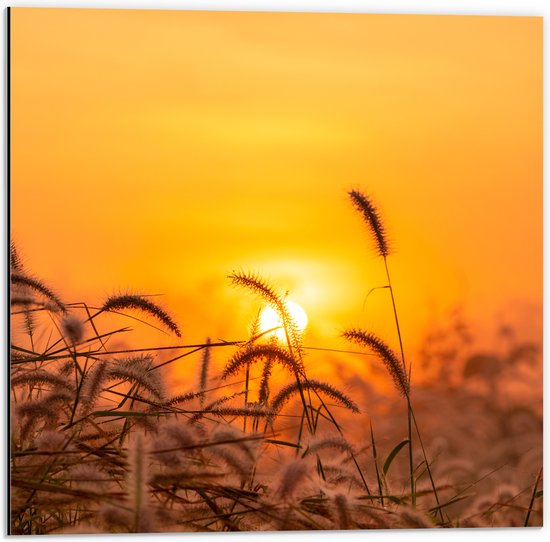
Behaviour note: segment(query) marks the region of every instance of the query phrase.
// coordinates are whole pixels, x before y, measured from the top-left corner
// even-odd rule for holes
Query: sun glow
[[[285,340],[285,333],[282,322],[278,314],[273,308],[268,306],[263,309],[259,318],[259,325],[261,333],[270,332],[269,335],[273,335],[280,340]],[[308,323],[308,318],[306,313],[303,308],[293,301],[286,301],[286,306],[300,333],[303,333]]]

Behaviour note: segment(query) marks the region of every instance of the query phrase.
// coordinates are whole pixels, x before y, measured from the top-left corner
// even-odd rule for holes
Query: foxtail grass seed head
[[[11,307],[20,306],[27,308],[32,305],[44,306],[44,303],[38,302],[35,298],[31,296],[19,295],[12,295],[10,301]]]
[[[202,392],[188,392],[183,394],[177,395],[170,398],[163,404],[166,406],[174,406],[182,403],[189,402],[195,399],[203,397],[204,393]]]
[[[295,460],[295,461],[287,464],[283,470],[277,492],[282,499],[287,499],[293,496],[293,495],[307,475],[308,471],[308,466],[305,460]]]
[[[309,379],[304,386],[318,393],[322,393],[334,401],[338,404],[354,413],[359,413],[359,409],[356,403],[342,392],[325,382]],[[281,389],[273,399],[270,405],[275,414],[279,413],[284,406],[291,398],[291,397],[299,392],[299,386],[297,382],[292,382]]]
[[[362,492],[365,488],[364,484],[355,474],[351,472],[341,464],[337,465],[329,465],[323,464],[323,471],[326,477],[327,484],[328,483],[335,486],[341,486],[345,487],[349,490],[353,489]]]
[[[103,383],[109,378],[109,370],[107,362],[101,360],[95,362],[94,366],[86,373],[81,390],[81,398],[80,405],[83,413],[87,413],[91,409],[98,399],[101,392]]]
[[[97,518],[108,530],[107,532],[127,532],[131,530],[132,526],[133,516],[131,512],[120,505],[116,506],[111,504],[102,504],[98,511]]]
[[[34,313],[30,311],[26,311],[24,315],[24,327],[28,336],[33,337],[36,327],[35,317]]]
[[[269,381],[271,377],[273,364],[273,358],[267,358],[264,363],[262,371],[262,376],[259,389],[259,402],[262,404],[266,404],[269,398],[270,392],[269,385]]]
[[[218,408],[223,405],[231,401],[236,395],[240,395],[240,393],[235,393],[237,394],[227,395],[220,397],[206,405],[201,404],[200,410],[193,415],[190,419],[190,423],[194,423],[205,415],[213,410]]]
[[[275,310],[281,315],[284,311],[284,303],[282,298],[277,294],[272,286],[266,281],[253,273],[235,272],[229,275],[229,277],[234,285],[243,287],[258,295]]]
[[[64,390],[58,390],[48,393],[42,396],[37,400],[30,400],[16,404],[15,414],[18,419],[25,417],[27,421],[22,424],[20,437],[23,442],[31,433],[36,424],[42,419],[45,423],[45,428],[50,429],[54,429],[60,417],[64,415],[64,408],[74,399],[74,395]]]
[[[328,449],[337,450],[344,453],[353,454],[354,452],[352,447],[343,436],[334,436],[315,440],[314,442],[310,443],[308,447],[304,453],[304,456],[307,455],[317,454],[320,451]]]
[[[261,418],[265,418],[270,422],[273,418],[273,413],[271,409],[259,407],[255,405],[251,405],[246,407],[221,407],[211,408],[206,412],[210,415],[223,418],[230,417],[242,417]]]
[[[42,385],[47,385],[55,389],[59,389],[72,390],[72,385],[67,379],[43,369],[33,369],[35,370],[25,371],[20,373],[11,379],[11,386],[16,387],[26,385],[36,387]]]
[[[91,491],[98,495],[102,488],[106,488],[112,483],[107,474],[101,471],[98,465],[84,464],[77,464],[69,469],[68,475],[74,487],[81,491]]]
[[[405,506],[401,506],[398,510],[398,514],[401,525],[405,528],[412,528],[416,529],[423,528],[433,528],[434,525],[427,516],[418,510]]]
[[[143,532],[142,517],[147,512],[148,498],[147,484],[149,476],[148,473],[148,450],[143,436],[139,431],[132,441],[128,451],[128,472],[127,481],[128,503],[132,509],[133,519],[132,532]]]
[[[66,435],[61,432],[54,430],[49,429],[45,429],[39,434],[35,440],[36,445],[38,450],[43,451],[48,451],[53,452],[62,450],[67,441],[66,439]]]
[[[76,315],[72,314],[68,314],[61,320],[61,328],[63,335],[67,338],[69,343],[73,345],[77,344],[82,340],[84,332],[83,323]]]
[[[224,440],[231,440],[235,438],[235,435],[225,435],[222,433],[219,435],[214,434],[211,442],[221,441],[220,445],[209,446],[207,449],[209,454],[221,459],[227,466],[237,474],[241,476],[244,483],[250,474],[253,466],[253,461],[250,461],[248,454],[244,454],[241,448],[232,443],[223,443]]]
[[[334,503],[337,511],[338,521],[338,529],[342,530],[346,530],[350,528],[351,521],[348,500],[345,495],[341,494],[337,494],[334,498]]]
[[[10,278],[12,287],[23,287],[40,294],[46,298],[51,303],[47,306],[53,311],[58,311],[64,313],[66,312],[66,307],[59,297],[49,288],[37,279],[28,276],[19,272],[12,272]]]
[[[107,299],[101,309],[107,311],[138,310],[153,316],[163,324],[178,337],[182,337],[179,327],[168,313],[158,305],[149,300],[145,297],[140,295],[124,294],[125,295],[112,296]]]
[[[260,318],[261,312],[259,311],[255,318],[252,321],[249,327],[249,338],[248,343],[250,344],[254,342],[260,334]]]
[[[109,365],[108,374],[110,378],[122,380],[127,380],[138,384],[158,400],[162,400],[164,396],[164,387],[158,371],[152,371],[153,358],[149,355],[139,355],[126,358],[116,359]]]
[[[192,429],[193,427],[186,424],[181,421],[173,420],[163,425],[161,432],[173,442],[182,447],[186,447],[195,445],[196,439]]]
[[[10,266],[13,271],[21,271],[22,267],[21,261],[16,245],[14,241],[10,241]]]
[[[160,431],[153,441],[153,451],[156,457],[160,462],[173,469],[181,466],[184,460],[192,460],[197,442],[196,434],[193,430],[194,426],[179,420],[172,420],[162,424]]]
[[[236,429],[231,426],[222,426],[215,431],[212,436],[212,441],[224,442],[222,441],[229,442],[231,446],[235,446],[243,452],[251,463],[255,463],[256,457],[254,447],[258,440],[253,440],[254,435],[251,437],[245,433],[237,431]]]
[[[235,272],[228,276],[232,281],[233,285],[243,287],[256,294],[266,302],[276,313],[283,327],[291,348],[300,349],[302,339],[302,335],[297,324],[290,311],[288,305],[283,296],[278,295],[274,288],[265,280],[253,273]]]
[[[395,353],[379,338],[373,334],[359,329],[352,329],[344,332],[342,336],[349,341],[368,348],[376,354],[385,365],[388,372],[392,378],[397,389],[404,396],[408,396],[409,392],[409,382],[407,376],[404,371],[403,365],[398,359]]]
[[[291,372],[297,375],[301,373],[302,369],[301,365],[290,353],[278,346],[273,344],[257,344],[236,353],[228,363],[224,369],[222,376],[222,380],[237,373],[242,368],[247,366],[247,364],[259,361],[263,359],[270,359],[283,365]]]
[[[384,225],[381,218],[378,210],[374,203],[366,196],[357,190],[351,190],[348,194],[356,210],[360,213],[372,236],[375,246],[376,251],[380,256],[385,257],[390,254],[390,249]]]
[[[209,364],[210,366],[211,349],[207,346],[202,350],[202,355],[200,367],[200,373],[199,386],[200,390],[203,394],[206,389],[208,374]],[[208,337],[205,344],[210,345],[212,340]],[[201,405],[204,403],[204,395],[201,395],[200,399]]]

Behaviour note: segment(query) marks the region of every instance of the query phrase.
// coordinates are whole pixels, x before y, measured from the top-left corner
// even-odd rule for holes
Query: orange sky
[[[542,18],[197,12],[17,8],[12,10],[11,104],[12,234],[29,267],[70,301],[98,302],[114,290],[164,294],[163,301],[181,324],[187,343],[206,338],[243,339],[248,321],[258,306],[253,296],[231,288],[226,275],[236,269],[258,271],[305,308],[311,321],[307,344],[345,347],[336,336],[347,326],[360,326],[377,332],[395,345],[386,292],[377,292],[363,305],[368,290],[384,283],[383,265],[370,248],[370,239],[345,194],[352,187],[372,195],[379,204],[396,251],[389,259],[406,345],[415,348],[426,327],[460,305],[471,322],[492,330],[503,318],[541,330],[542,282]]]

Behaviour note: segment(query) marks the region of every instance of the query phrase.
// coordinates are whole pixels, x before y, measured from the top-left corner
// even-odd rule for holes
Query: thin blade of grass
[[[371,420],[370,423],[370,428],[372,448],[372,452],[375,469],[377,478],[377,482],[379,490],[380,500],[381,505],[384,506],[384,500],[382,495],[383,493],[382,486],[382,482],[378,466],[376,446],[375,441],[373,428]]]
[[[395,446],[388,456],[383,466],[383,470],[385,476],[386,475],[393,461],[397,455],[401,450],[404,447],[409,443],[409,439],[404,439],[404,440],[399,443],[399,444]]]

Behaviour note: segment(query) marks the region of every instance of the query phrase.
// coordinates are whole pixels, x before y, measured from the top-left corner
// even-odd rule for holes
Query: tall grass
[[[409,459],[409,475],[412,508],[416,507],[416,485],[415,474],[416,470],[413,459],[413,437],[412,426],[414,422],[418,438],[420,443],[424,462],[432,487],[436,503],[436,508],[440,516],[441,522],[445,521],[435,482],[433,478],[430,465],[411,403],[411,386],[412,362],[407,366],[395,297],[388,264],[388,257],[391,252],[386,230],[381,214],[372,199],[357,190],[353,190],[348,193],[351,200],[356,209],[361,215],[373,239],[376,252],[383,260],[387,281],[386,287],[389,291],[396,329],[401,359],[401,364],[394,353],[382,340],[371,333],[367,333],[361,330],[351,330],[344,332],[343,336],[349,340],[370,349],[382,360],[399,391],[405,398],[407,402],[408,441]]]
[[[184,343],[148,348],[120,347],[115,341],[122,336],[128,345],[141,325],[153,326],[180,340],[183,332],[173,316],[148,296],[133,294],[112,295],[96,306],[65,301],[54,289],[27,271],[13,243],[11,247],[10,534],[89,533],[335,529],[366,529],[530,525],[540,524],[542,507],[542,471],[515,484],[497,485],[498,493],[477,490],[501,469],[466,481],[450,478],[450,460],[432,444],[433,460],[429,460],[412,405],[411,363],[406,364],[394,295],[387,264],[390,249],[379,211],[356,190],[349,194],[370,228],[378,255],[384,260],[397,332],[399,354],[373,333],[360,329],[348,329],[343,336],[378,356],[404,402],[408,421],[407,439],[394,428],[400,425],[389,415],[377,417],[378,405],[393,399],[379,396],[369,387],[367,400],[361,399],[359,387],[368,385],[360,375],[351,389],[336,380],[328,382],[312,377],[307,346],[282,294],[264,278],[252,273],[236,272],[228,276],[231,284],[252,294],[279,314],[284,340],[259,330],[258,319],[252,322],[248,338],[231,342]],[[167,381],[168,369],[175,363],[195,364],[197,378],[189,378],[187,389],[174,390]],[[421,449],[414,455],[412,426]],[[400,456],[405,447],[409,453],[406,461]],[[536,420],[529,434],[537,434]],[[520,464],[525,453],[512,460]],[[429,435],[433,443],[441,436]],[[127,324],[139,325],[133,332]]]

